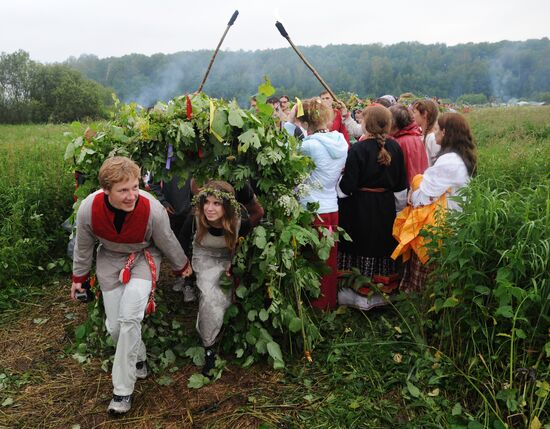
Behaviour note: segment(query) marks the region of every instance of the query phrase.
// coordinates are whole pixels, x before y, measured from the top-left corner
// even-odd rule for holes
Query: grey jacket
[[[122,229],[118,235],[101,201],[104,194],[102,189],[91,194],[82,201],[77,214],[77,226],[73,265],[73,281],[81,282],[89,275],[92,265],[94,249],[98,241],[96,260],[96,275],[102,290],[109,291],[120,285],[119,274],[126,262],[130,253],[137,252],[136,260],[131,270],[132,277],[151,281],[151,270],[143,253],[143,249],[148,249],[153,257],[157,271],[157,279],[160,272],[160,265],[163,253],[167,258],[174,271],[181,271],[188,264],[188,259],[171,229],[169,219],[165,209],[153,196],[144,191],[140,190],[140,206],[132,212],[132,220],[125,219],[126,230]]]

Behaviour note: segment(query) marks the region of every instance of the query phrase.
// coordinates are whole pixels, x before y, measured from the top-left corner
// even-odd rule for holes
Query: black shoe
[[[113,395],[113,398],[110,403],[108,407],[108,412],[115,414],[124,414],[128,412],[131,408],[132,400],[132,395],[125,396]]]
[[[145,361],[141,361],[136,363],[136,377],[139,379],[146,379],[148,375],[148,372],[147,367]]]
[[[202,370],[202,374],[206,377],[207,377],[211,379],[214,377],[210,373],[210,372],[215,366],[216,359],[216,355],[213,349],[209,348],[205,348],[205,363]]]

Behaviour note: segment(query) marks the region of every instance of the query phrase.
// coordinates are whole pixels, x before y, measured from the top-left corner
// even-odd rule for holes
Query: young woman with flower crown
[[[241,206],[235,198],[235,191],[229,183],[222,181],[209,181],[194,198],[194,212],[188,218],[179,236],[180,243],[185,246],[192,242],[193,253],[192,260],[192,265],[196,275],[197,286],[200,292],[199,305],[196,327],[205,349],[205,363],[202,373],[206,376],[211,376],[210,370],[214,368],[216,356],[213,347],[217,340],[223,324],[224,315],[232,300],[232,291],[223,289],[220,285],[221,276],[231,276],[231,265],[238,241],[239,236],[243,236],[251,230],[250,222],[241,219]]]

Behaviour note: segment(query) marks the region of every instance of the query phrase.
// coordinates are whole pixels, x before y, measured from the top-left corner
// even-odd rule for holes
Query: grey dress
[[[215,343],[223,325],[225,311],[231,306],[232,291],[223,289],[220,285],[220,279],[230,267],[232,262],[233,252],[226,247],[224,236],[214,236],[208,230],[199,244],[195,236],[193,240],[193,250],[192,265],[196,276],[197,286],[200,290],[199,307],[196,324],[196,328],[201,338],[204,347],[210,347]],[[237,236],[240,226],[240,220],[237,229]]]

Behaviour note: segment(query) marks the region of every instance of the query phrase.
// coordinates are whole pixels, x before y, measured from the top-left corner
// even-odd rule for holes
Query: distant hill
[[[348,91],[364,96],[379,96],[383,94],[398,94],[409,91],[419,94],[455,99],[465,93],[486,95],[489,99],[536,98],[538,94],[550,91],[550,39],[544,38],[520,42],[474,43],[451,46],[443,44],[425,45],[418,43],[401,43],[393,45],[337,45],[304,47],[300,49],[335,92]],[[159,99],[166,100],[180,94],[193,92],[197,89],[212,55],[212,51],[201,50],[167,55],[159,54],[148,56],[137,54],[100,59],[90,54],[68,59],[65,63],[79,70],[88,77],[104,85],[115,89],[120,99],[126,102],[135,101],[147,106]],[[279,92],[301,97],[314,96],[322,90],[321,86],[293,51],[289,48],[251,51],[219,52],[204,89],[209,95],[229,99],[236,98],[243,104],[255,92],[263,76],[267,75]]]

